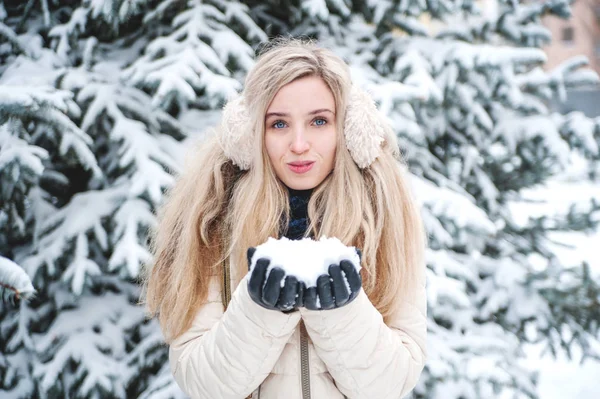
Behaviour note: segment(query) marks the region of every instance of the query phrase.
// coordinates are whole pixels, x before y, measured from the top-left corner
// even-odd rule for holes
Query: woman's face
[[[311,76],[298,79],[282,87],[277,93],[269,106],[265,115],[265,142],[266,150],[277,176],[287,187],[298,190],[311,189],[320,184],[333,169],[336,150],[335,103],[333,95],[327,85],[320,77]]]

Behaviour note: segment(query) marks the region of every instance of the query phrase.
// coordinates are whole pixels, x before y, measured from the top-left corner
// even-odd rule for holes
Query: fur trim
[[[345,117],[344,128],[344,133],[347,147],[356,164],[361,168],[366,168],[376,159],[380,152],[380,148],[384,140],[385,128],[385,123],[375,105],[374,101],[368,93],[354,86],[351,90]]]
[[[247,170],[251,167],[254,133],[249,118],[244,97],[240,95],[232,100],[228,101],[223,110],[221,126],[219,130],[219,141],[226,157],[230,159],[233,163],[243,170]]]
[[[378,110],[371,96],[365,91],[353,86],[350,93],[344,121],[344,134],[347,147],[354,161],[359,168],[366,168],[379,156],[383,142],[393,140],[397,145],[394,133],[382,114]],[[235,165],[244,170],[248,170],[252,162],[253,143],[255,139],[248,115],[244,96],[240,95],[227,103],[223,110],[221,126],[218,130],[220,143],[225,154]]]

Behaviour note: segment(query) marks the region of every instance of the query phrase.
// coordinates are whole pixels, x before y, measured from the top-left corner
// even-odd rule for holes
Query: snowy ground
[[[543,355],[541,347],[531,346],[526,349],[528,357],[524,363],[527,367],[539,371],[539,391],[541,399],[600,399],[600,363],[588,360],[583,364],[578,364],[582,354],[574,350],[574,357],[571,361],[564,354],[560,354],[557,359],[553,359],[550,353]],[[600,203],[600,183],[593,184],[581,177],[583,164],[576,161],[573,168],[567,173],[549,184],[544,188],[528,191],[525,195],[528,199],[544,201],[546,203],[518,204],[513,208],[525,222],[529,214],[538,216],[544,214],[548,215],[559,212],[564,214],[571,203],[587,203],[592,198],[596,198]],[[560,246],[560,257],[571,264],[579,264],[585,259],[590,265],[593,274],[600,275],[600,231],[588,234],[576,233],[558,233],[551,236],[553,240],[566,246]]]
[[[533,347],[527,348],[528,356],[525,365],[531,368],[539,371],[539,393],[541,399],[596,399],[600,398],[600,363],[594,362],[588,360],[583,364],[579,364],[580,353],[576,353],[573,360],[569,360],[565,355],[559,355],[558,359],[554,360],[550,354],[540,355],[540,347]]]

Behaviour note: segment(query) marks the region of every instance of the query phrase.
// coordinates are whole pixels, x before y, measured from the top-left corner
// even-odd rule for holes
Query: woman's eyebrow
[[[289,116],[289,114],[288,113],[278,112],[270,112],[265,115],[265,119],[267,119],[272,116],[285,117]],[[317,109],[312,111],[307,114],[310,115],[314,115],[323,112],[329,112],[333,114],[335,113],[329,109],[325,108],[320,108],[322,109]]]

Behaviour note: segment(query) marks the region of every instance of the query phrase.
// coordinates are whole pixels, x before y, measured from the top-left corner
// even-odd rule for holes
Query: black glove
[[[328,274],[324,274],[318,277],[316,287],[312,287],[305,289],[303,301],[304,307],[310,310],[327,310],[342,307],[353,301],[358,295],[362,286],[362,280],[360,274],[356,269],[352,262],[348,260],[342,260],[339,265],[335,264],[329,265]],[[357,249],[360,258],[362,253]]]
[[[248,280],[248,289],[250,296],[256,303],[265,308],[272,310],[278,310],[287,313],[295,311],[302,305],[303,301],[304,284],[299,282],[296,277],[291,275],[285,276],[284,270],[278,267],[273,267],[267,278],[266,273],[271,261],[266,258],[258,259],[249,279]],[[251,247],[247,250],[248,268],[250,268],[252,257],[257,248]],[[281,287],[281,282],[285,277],[285,282],[283,287]]]

